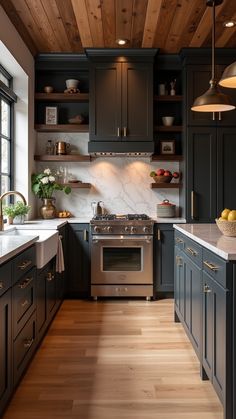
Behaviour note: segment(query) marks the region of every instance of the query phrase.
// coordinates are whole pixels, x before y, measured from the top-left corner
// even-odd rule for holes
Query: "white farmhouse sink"
[[[39,236],[38,241],[35,242],[36,248],[36,265],[38,269],[43,267],[55,256],[57,252],[58,242],[58,231],[52,230],[23,230],[17,228],[17,229],[3,232],[8,235],[17,236],[24,236],[34,237]]]

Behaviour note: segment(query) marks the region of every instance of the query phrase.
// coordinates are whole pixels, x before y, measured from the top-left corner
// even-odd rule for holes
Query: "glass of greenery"
[[[3,210],[3,214],[7,216],[9,224],[13,224],[13,223],[17,224],[21,224],[24,222],[25,216],[29,211],[31,207],[27,205],[20,201],[17,201],[17,202],[13,204],[9,204],[8,206],[4,206]]]

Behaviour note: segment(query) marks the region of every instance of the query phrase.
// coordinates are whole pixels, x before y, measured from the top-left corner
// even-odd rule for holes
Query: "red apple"
[[[163,169],[158,169],[156,173],[158,177],[159,176],[162,176],[164,174],[165,170]]]
[[[177,179],[178,179],[180,175],[179,174],[178,172],[173,172],[173,177]]]
[[[172,176],[171,172],[168,170],[167,169],[164,173],[164,176]]]

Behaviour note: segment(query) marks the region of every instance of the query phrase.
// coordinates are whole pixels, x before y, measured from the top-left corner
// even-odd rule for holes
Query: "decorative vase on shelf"
[[[42,198],[43,204],[40,208],[40,213],[43,219],[52,219],[56,217],[56,208],[53,202],[54,200],[55,202],[55,198]]]

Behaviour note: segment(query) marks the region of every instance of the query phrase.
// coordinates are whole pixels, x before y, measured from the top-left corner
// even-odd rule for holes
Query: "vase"
[[[53,205],[53,201],[55,201],[55,198],[42,198],[43,204],[40,208],[40,213],[43,219],[52,219],[56,217],[56,208],[54,204]]]

